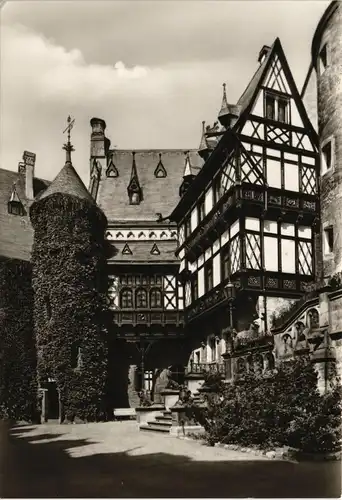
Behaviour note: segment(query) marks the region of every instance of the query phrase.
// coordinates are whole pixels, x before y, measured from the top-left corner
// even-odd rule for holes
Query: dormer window
[[[131,193],[130,202],[131,205],[138,205],[140,202],[140,198],[139,193],[135,192],[133,193]]]
[[[10,201],[9,203],[8,201],[8,212],[9,214],[21,216],[25,215],[25,213],[23,205],[19,202],[14,201]]]

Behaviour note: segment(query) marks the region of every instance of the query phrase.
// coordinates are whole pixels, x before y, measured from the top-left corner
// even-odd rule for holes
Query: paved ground
[[[116,422],[112,423],[81,425],[55,425],[50,423],[38,426],[14,427],[6,434],[0,430],[0,497],[34,498],[63,497],[231,497],[340,497],[341,488],[340,481],[340,462],[310,463],[293,463],[277,461],[248,454],[204,446],[197,442],[186,441],[159,434],[138,432],[136,422]]]

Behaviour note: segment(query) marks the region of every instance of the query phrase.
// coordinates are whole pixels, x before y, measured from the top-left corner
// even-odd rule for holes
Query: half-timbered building
[[[108,259],[109,294],[113,316],[111,338],[116,340],[116,346],[122,354],[115,361],[113,387],[118,383],[118,364],[123,363],[122,369],[127,381],[127,368],[129,372],[129,386],[130,404],[137,403],[136,394],[141,389],[152,390],[159,370],[171,366],[175,377],[181,377],[184,370],[176,362],[181,345],[179,341],[184,335],[183,300],[183,289],[178,280],[179,261],[175,254],[177,247],[177,226],[175,222],[163,221],[161,215],[171,213],[179,198],[179,187],[182,182],[187,182],[188,176],[195,176],[202,162],[196,151],[170,150],[128,150],[110,149],[110,142],[105,136],[106,123],[102,120],[93,118],[91,124],[90,192],[108,219],[107,238],[112,251]],[[190,173],[188,164],[190,158],[193,166]],[[123,400],[118,406],[126,404]]]
[[[222,354],[230,349],[231,342],[242,346],[247,344],[246,339],[268,332],[277,312],[302,296],[309,283],[313,282],[319,270],[315,252],[319,247],[319,182],[319,160],[317,136],[308,118],[280,42],[277,38],[271,47],[265,46],[260,51],[257,70],[236,104],[229,104],[224,85],[222,105],[218,117],[220,124],[213,130],[204,126],[199,153],[204,160],[204,165],[196,177],[192,179],[170,217],[179,225],[179,243],[177,254],[180,260],[180,276],[184,285],[185,321],[197,347],[193,351],[188,370],[189,376],[208,370],[221,370]],[[261,361],[271,363],[272,340],[267,338],[262,343],[265,353]],[[227,369],[230,374],[239,367],[228,362]]]

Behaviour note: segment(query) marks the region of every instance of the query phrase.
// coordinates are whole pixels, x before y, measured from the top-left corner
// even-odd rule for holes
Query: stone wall
[[[316,41],[318,55],[326,43],[328,64],[324,71],[319,70],[317,76],[319,138],[321,147],[327,141],[332,139],[333,151],[333,168],[321,177],[321,210],[322,234],[326,226],[332,225],[334,232],[334,249],[330,255],[323,251],[324,271],[325,276],[331,275],[342,270],[342,226],[340,222],[342,218],[342,103],[341,95],[342,55],[342,3],[338,2],[338,6],[325,24],[320,39]],[[319,63],[318,58],[314,62],[318,69]]]

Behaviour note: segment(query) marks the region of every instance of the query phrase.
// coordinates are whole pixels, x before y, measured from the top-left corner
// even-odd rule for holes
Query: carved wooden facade
[[[317,137],[310,123],[294,82],[279,40],[276,39],[235,108],[239,110],[239,116],[232,123],[227,104],[226,130],[216,133],[217,146],[208,153],[204,166],[172,214],[172,218],[179,223],[179,245],[177,253],[181,261],[180,271],[184,284],[185,318],[188,323],[205,315],[209,318],[216,317],[217,307],[228,309],[224,289],[228,282],[233,282],[238,297],[241,292],[264,297],[266,307],[267,297],[301,298],[309,282],[316,280],[316,244],[319,227],[319,156],[317,150]],[[221,109],[219,120],[223,121]]]

